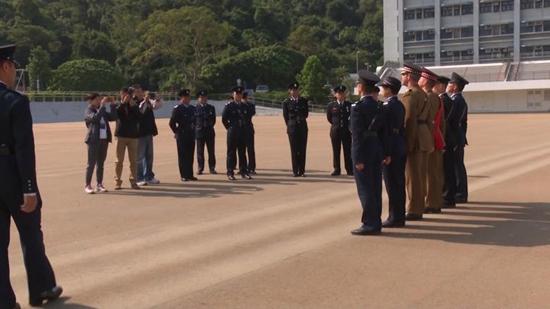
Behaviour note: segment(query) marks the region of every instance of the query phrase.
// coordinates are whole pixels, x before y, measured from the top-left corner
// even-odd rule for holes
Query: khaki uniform
[[[432,152],[434,148],[434,142],[429,119],[429,111],[426,93],[418,87],[409,90],[403,95],[402,100],[406,110],[405,121],[405,132],[407,144],[406,185],[408,198],[407,213],[421,215],[424,213],[425,206],[426,186],[426,177],[427,173],[426,166],[428,153]]]
[[[437,209],[441,209],[443,204],[443,197],[442,197],[444,181],[443,164],[443,151],[435,149],[427,155],[427,172],[426,177],[427,185],[426,208]],[[437,129],[434,122],[436,115],[441,106],[441,102],[439,96],[433,92],[429,91],[427,94],[427,98],[428,120],[430,128],[432,132],[432,139],[434,139],[433,131]],[[444,129],[444,122],[442,119],[442,125],[439,127]],[[442,118],[444,118],[443,114]]]

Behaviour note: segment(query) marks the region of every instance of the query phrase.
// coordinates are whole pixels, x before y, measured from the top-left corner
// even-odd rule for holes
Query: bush
[[[68,61],[59,66],[53,73],[53,77],[50,86],[51,90],[72,91],[111,91],[120,89],[124,84],[124,79],[119,71],[107,62],[103,60],[86,59]]]

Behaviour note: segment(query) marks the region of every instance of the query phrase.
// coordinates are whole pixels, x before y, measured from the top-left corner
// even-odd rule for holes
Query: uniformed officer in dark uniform
[[[353,175],[353,165],[351,157],[351,133],[349,129],[349,119],[351,111],[351,102],[346,99],[346,86],[341,85],[334,88],[333,90],[336,100],[328,104],[326,112],[328,121],[331,125],[330,134],[333,152],[333,164],[334,170],[331,175],[333,176],[337,176],[341,174],[340,153],[340,149],[343,148],[345,168],[348,175]]]
[[[388,197],[389,213],[387,220],[383,222],[382,226],[387,228],[396,227],[403,227],[405,224],[405,202],[406,204],[405,182],[406,153],[407,153],[404,123],[405,117],[405,109],[402,103],[398,98],[398,94],[401,88],[401,82],[397,79],[392,77],[388,77],[379,83],[382,95],[386,98],[382,106],[385,122],[385,127],[389,140],[391,152],[391,162],[383,167],[383,172],[385,185]]]
[[[227,131],[227,173],[228,179],[232,181],[236,179],[234,175],[234,171],[237,165],[237,154],[238,152],[239,166],[239,173],[243,179],[252,179],[247,170],[246,153],[246,138],[245,123],[249,112],[248,107],[242,103],[242,96],[244,91],[243,87],[238,86],[233,88],[233,100],[225,105],[222,115],[222,122]]]
[[[362,98],[352,105],[351,116],[352,150],[352,158],[355,169],[354,173],[359,197],[363,211],[362,218],[362,226],[350,233],[357,235],[375,235],[380,234],[382,227],[381,217],[382,211],[382,164],[390,164],[389,147],[386,130],[384,129],[385,123],[383,112],[381,107],[375,98],[379,90],[376,84],[381,80],[374,74],[362,69],[359,73],[359,80],[357,84],[357,91]]]
[[[35,165],[35,153],[33,131],[33,125],[29,101],[27,97],[13,90],[16,83],[16,68],[17,64],[13,57],[16,47],[15,45],[0,46],[0,222],[0,308],[19,308],[10,282],[8,252],[11,219],[12,217],[19,231],[27,274],[29,293],[29,303],[33,306],[41,306],[43,302],[58,299],[62,292],[62,288],[57,285],[53,270],[46,255],[41,226],[41,214],[42,202],[38,188]]]
[[[453,104],[457,110],[458,116],[459,135],[456,150],[456,159],[455,163],[456,177],[457,184],[456,185],[456,203],[467,203],[468,199],[468,184],[467,173],[464,161],[464,150],[466,145],[468,145],[467,138],[467,128],[468,106],[462,94],[463,89],[470,83],[467,80],[453,71],[448,87],[448,91],[452,100]]]
[[[197,94],[198,103],[195,109],[195,132],[197,143],[198,174],[202,176],[204,169],[205,162],[204,153],[205,144],[208,152],[208,162],[210,174],[217,174],[215,168],[216,164],[215,149],[215,131],[214,127],[216,122],[216,111],[214,106],[208,104],[207,91],[205,90],[200,90]]]
[[[183,181],[195,181],[198,179],[193,175],[193,171],[195,140],[195,107],[191,103],[190,90],[184,89],[179,92],[180,104],[174,107],[169,123],[170,127],[174,133],[177,142],[178,162],[181,179]]]
[[[248,170],[251,175],[256,175],[256,169],[255,146],[255,133],[254,126],[252,121],[252,117],[256,115],[256,105],[248,100],[248,93],[244,91],[243,96],[243,105],[247,107],[249,111],[247,115],[245,123],[246,141],[246,152],[248,156],[247,160],[248,164]]]
[[[438,89],[440,93],[439,96],[444,106],[446,127],[445,130],[445,150],[443,154],[444,179],[443,204],[443,208],[452,208],[456,207],[456,173],[455,169],[456,155],[456,149],[460,134],[459,119],[459,112],[452,100],[446,91],[450,79],[444,76],[439,76],[438,81],[434,89]]]
[[[309,105],[307,99],[300,96],[299,87],[299,83],[295,82],[288,86],[289,94],[289,98],[285,99],[282,104],[283,110],[283,115],[287,128],[287,133],[289,137],[292,163],[293,177],[305,177],[306,156],[308,133],[307,119],[309,114]]]

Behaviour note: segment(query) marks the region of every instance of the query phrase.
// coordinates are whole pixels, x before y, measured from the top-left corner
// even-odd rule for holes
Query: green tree
[[[120,72],[107,62],[103,60],[87,59],[73,60],[63,64],[54,70],[52,80],[49,87],[54,90],[67,91],[112,91],[120,89],[124,83],[124,79]]]
[[[93,31],[80,32],[76,33],[75,36],[73,46],[73,58],[78,59],[84,59],[89,58],[93,59],[104,60],[112,64],[114,64],[117,58],[117,48],[108,36],[104,33],[92,30]]]
[[[39,46],[32,49],[30,53],[29,62],[27,66],[30,87],[34,90],[45,90],[51,77],[50,57],[47,51]]]
[[[328,89],[324,87],[326,80],[326,70],[323,66],[320,59],[315,55],[308,57],[301,72],[298,74],[297,79],[301,86],[303,95],[314,101],[315,103],[320,104],[325,102],[327,98],[328,93]]]

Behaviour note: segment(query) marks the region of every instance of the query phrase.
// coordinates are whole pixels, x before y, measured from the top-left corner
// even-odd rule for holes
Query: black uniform
[[[445,152],[443,153],[445,182],[443,195],[444,201],[446,207],[453,207],[456,203],[455,197],[456,195],[456,161],[456,153],[458,142],[460,138],[460,129],[459,122],[461,106],[459,106],[460,103],[455,104],[451,98],[450,98],[446,92],[440,95],[444,105],[446,126],[445,135]]]
[[[457,187],[456,200],[459,203],[464,203],[468,201],[468,182],[467,173],[464,160],[465,146],[468,144],[467,139],[467,122],[468,106],[461,92],[452,96],[454,103],[461,107],[459,110],[459,131],[458,129],[459,137],[456,152],[456,159],[455,163]]]
[[[245,123],[249,113],[248,108],[245,104],[232,101],[227,103],[222,114],[222,122],[227,131],[227,176],[233,176],[237,163],[237,154],[238,152],[239,168],[239,173],[243,176],[248,174],[246,158],[246,136]]]
[[[308,130],[307,120],[309,113],[309,106],[307,100],[302,97],[297,98],[299,99],[289,98],[283,101],[283,115],[287,128],[287,133],[289,138],[292,162],[292,167],[294,176],[303,176],[305,173]]]
[[[405,184],[405,178],[406,156],[407,151],[404,125],[405,113],[405,109],[401,101],[395,95],[382,105],[386,126],[385,126],[391,151],[391,163],[388,165],[384,165],[383,170],[384,180],[389,201],[389,215],[387,221],[388,224],[399,224],[405,222],[405,205],[406,201]]]
[[[35,154],[32,117],[28,98],[16,92],[7,89],[6,85],[0,82],[0,241],[0,308],[13,308],[15,304],[15,295],[10,283],[9,272],[8,249],[10,237],[10,221],[12,217],[19,231],[27,275],[30,300],[39,299],[44,291],[53,289],[56,285],[54,273],[46,255],[41,227],[41,213],[42,203],[37,184],[35,164]],[[37,209],[30,214],[24,213],[20,210],[24,194],[36,194],[38,201]]]
[[[246,146],[246,150],[248,157],[248,171],[254,173],[256,169],[255,146],[255,132],[252,120],[252,117],[256,115],[256,109],[255,104],[248,102],[244,104],[248,109],[248,114],[247,112],[245,122]]]
[[[194,178],[193,173],[194,154],[195,142],[195,107],[189,104],[180,104],[174,108],[169,124],[172,131],[176,134],[178,158],[179,169],[182,180],[191,180]]]
[[[214,127],[216,122],[216,111],[213,105],[207,104],[203,105],[198,103],[195,109],[196,122],[195,123],[195,132],[197,143],[197,154],[199,174],[203,172],[205,163],[204,152],[205,144],[208,152],[208,164],[210,172],[214,172],[216,164],[215,149],[215,131]]]
[[[348,175],[353,175],[353,165],[351,157],[351,133],[349,129],[349,120],[352,102],[347,101],[341,102],[335,101],[328,104],[326,113],[328,122],[331,124],[330,135],[333,152],[333,160],[334,174],[340,174],[341,170],[340,155],[341,148],[343,148],[345,168]]]
[[[362,220],[364,230],[375,233],[380,231],[382,227],[381,217],[382,211],[382,165],[383,157],[389,155],[389,144],[387,141],[384,117],[380,104],[370,96],[366,96],[352,106],[351,117],[352,147],[352,157],[354,165],[362,163],[365,166],[363,172],[355,169],[354,173],[359,197],[363,209]]]

